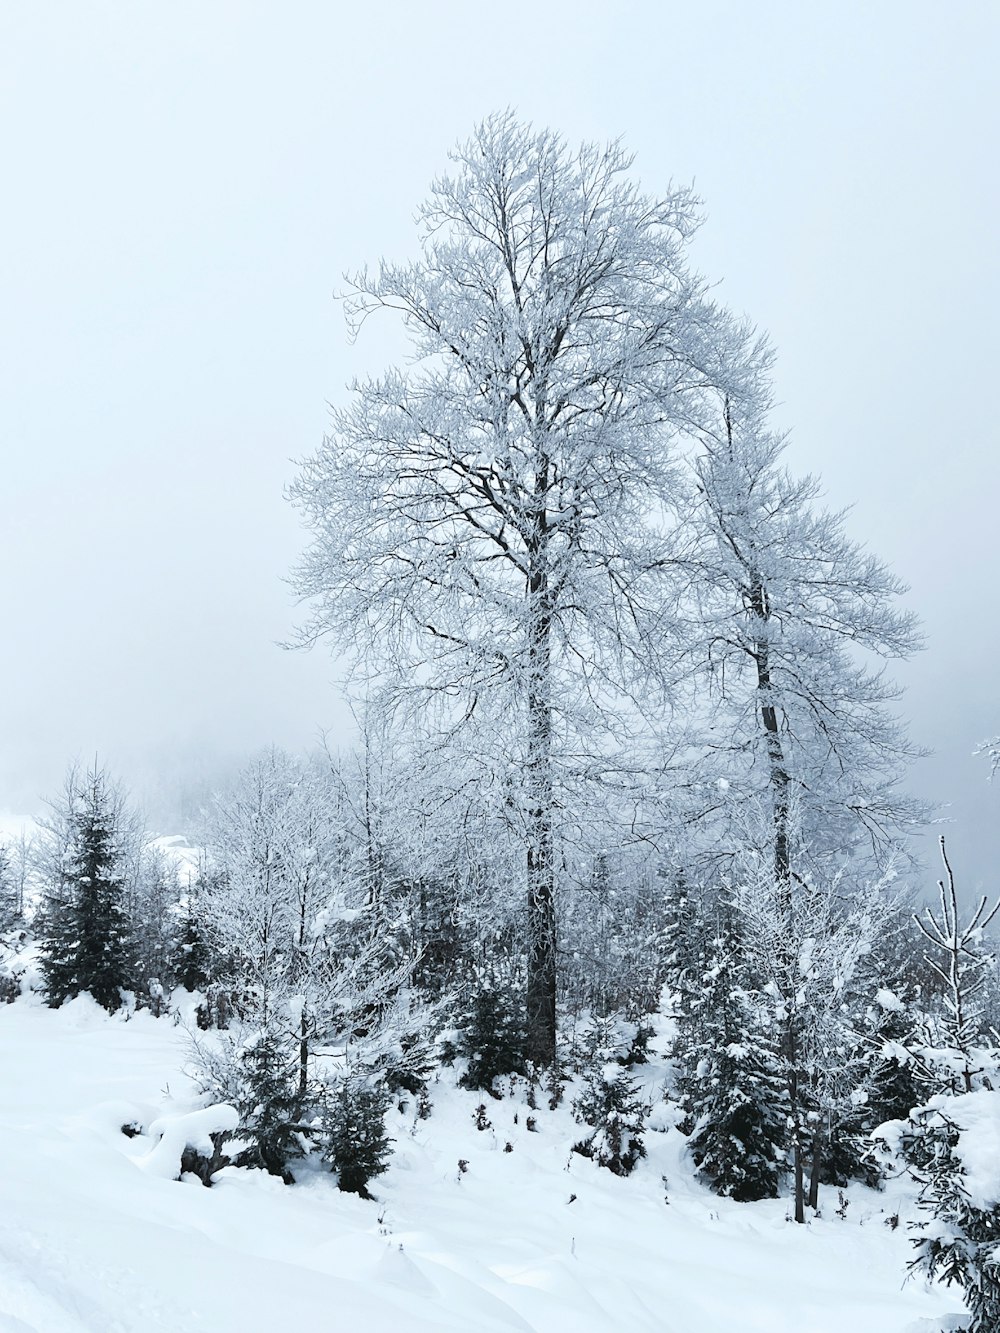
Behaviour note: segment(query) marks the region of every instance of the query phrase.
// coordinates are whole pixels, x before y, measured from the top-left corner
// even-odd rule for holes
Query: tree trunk
[[[791,1001],[795,994],[797,961],[792,943],[794,937],[789,834],[789,778],[779,729],[778,716],[772,697],[768,639],[762,635],[754,643],[761,719],[764,731],[768,765],[774,839],[772,862],[779,910],[786,924],[784,957],[779,960],[783,994],[789,1006],[786,1036],[786,1050],[793,1131],[794,1213],[796,1223],[805,1223],[805,1190],[802,1139],[802,1110],[799,1093],[798,1040],[795,1009]],[[761,576],[754,570],[750,584],[750,609],[761,623],[766,624],[770,615],[768,596]],[[810,1200],[819,1183],[817,1178],[810,1181]],[[817,1156],[812,1167],[817,1170]]]
[[[308,1084],[309,1044],[309,1032],[305,1000],[304,995],[300,1017],[298,1051],[298,1092],[300,1099],[305,1100]],[[307,908],[307,889],[304,885],[299,898],[299,914],[297,944],[299,966],[296,970],[303,981],[308,971],[306,956],[308,937]]]
[[[757,685],[760,698],[760,713],[765,735],[771,793],[774,834],[773,864],[776,881],[783,896],[782,906],[790,910],[789,780],[779,729],[777,712],[772,697],[769,652],[769,644],[764,636],[755,641],[754,654],[757,670]],[[767,622],[770,614],[767,593],[760,576],[754,572],[751,580],[750,604],[753,614],[763,623]]]
[[[805,1203],[804,1180],[801,1135],[801,1128],[797,1120],[794,1129],[793,1159],[794,1173],[794,1219],[797,1224],[805,1224]]]
[[[308,1082],[309,1045],[307,1021],[304,1006],[300,1021],[299,1046],[298,1095],[302,1100],[306,1097]]]
[[[528,609],[527,760],[526,860],[528,901],[527,1056],[538,1068],[552,1065],[555,1059],[556,1029],[556,940],[554,888],[552,709],[551,704],[551,612],[548,602],[548,527],[542,503],[536,515],[534,539],[529,545]],[[542,462],[536,473],[536,495],[543,498],[547,487],[547,464]]]
[[[802,1141],[801,1107],[800,1103],[796,1035],[794,1020],[790,1018],[786,1038],[786,1051],[788,1062],[788,1084],[792,1130],[793,1169],[794,1185],[794,1222],[801,1224],[805,1223],[805,1198]]]
[[[818,1202],[820,1177],[823,1160],[825,1136],[823,1130],[823,1119],[821,1115],[817,1120],[812,1140],[812,1159],[810,1171],[808,1206],[815,1211],[818,1210]]]

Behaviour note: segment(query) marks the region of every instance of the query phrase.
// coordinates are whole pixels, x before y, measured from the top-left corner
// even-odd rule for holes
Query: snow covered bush
[[[196,1174],[205,1186],[211,1186],[213,1174],[230,1162],[225,1150],[226,1142],[238,1125],[239,1113],[233,1106],[220,1103],[182,1114],[160,1117],[151,1124],[148,1133],[155,1143],[148,1154],[137,1163],[142,1170],[169,1180],[177,1180],[186,1174]],[[132,1126],[123,1126],[123,1131],[134,1131]]]

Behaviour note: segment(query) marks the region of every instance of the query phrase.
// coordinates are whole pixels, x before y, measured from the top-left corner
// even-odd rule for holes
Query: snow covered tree
[[[646,1154],[643,1139],[643,1123],[650,1109],[640,1095],[638,1084],[628,1070],[618,1065],[595,1061],[585,1076],[584,1088],[573,1103],[573,1113],[577,1120],[589,1126],[591,1131],[585,1138],[574,1145],[574,1151],[592,1159],[618,1176],[628,1176]]]
[[[942,835],[938,840],[946,877],[938,881],[939,903],[937,914],[929,907],[913,919],[933,951],[925,959],[942,987],[940,1014],[929,1014],[917,1053],[926,1076],[937,1091],[970,1092],[981,1085],[984,1075],[992,1076],[1000,1058],[996,1034],[984,1034],[982,994],[987,972],[997,965],[984,943],[984,931],[1000,910],[1000,900],[989,909],[986,897],[981,897],[963,927],[960,920],[954,876]]]
[[[338,1187],[344,1192],[355,1193],[366,1199],[372,1198],[368,1186],[372,1179],[385,1171],[391,1151],[391,1141],[385,1127],[385,1115],[389,1105],[389,1096],[384,1088],[368,1079],[348,1077],[340,1082],[333,1093],[324,1115],[326,1142],[324,1154],[338,1178]]]
[[[0,845],[0,1003],[13,1002],[21,992],[19,956],[25,948],[26,934],[24,927],[25,841],[23,834],[20,843],[9,846]]]
[[[903,587],[880,562],[846,537],[843,516],[817,509],[818,486],[814,478],[794,478],[781,463],[785,441],[768,428],[770,351],[748,326],[736,330],[723,354],[733,359],[728,388],[711,408],[711,393],[702,394],[691,427],[702,446],[693,463],[695,486],[685,551],[694,584],[692,644],[705,658],[695,679],[706,684],[712,703],[699,773],[705,812],[699,835],[707,858],[735,883],[752,862],[752,890],[740,889],[740,906],[759,946],[753,965],[774,991],[789,1097],[797,1220],[804,1221],[806,1152],[811,1151],[813,1201],[836,1124],[848,1125],[851,1094],[858,1095],[866,1061],[842,1007],[859,956],[844,935],[844,922],[854,920],[870,942],[869,916],[882,896],[863,886],[890,861],[898,841],[918,820],[923,808],[899,787],[907,764],[917,753],[889,707],[899,693],[870,659],[905,658],[920,646],[914,619],[893,605]]]
[[[459,1083],[468,1089],[492,1091],[497,1078],[513,1073],[523,1073],[525,1069],[525,1034],[523,1016],[524,1010],[514,987],[498,979],[481,978],[472,994],[468,1013],[463,1017],[458,1052],[468,1057],[468,1066]]]
[[[735,911],[724,908],[707,955],[707,965],[698,985],[691,985],[678,1018],[674,1055],[680,1067],[679,1091],[688,1117],[689,1148],[696,1167],[717,1193],[742,1201],[776,1197],[780,1179],[787,1166],[786,1147],[787,1139],[786,1094],[776,1043],[777,1031],[765,1025],[767,1006],[749,989],[744,950]]]
[[[570,824],[561,814],[596,786],[606,794],[631,781],[639,765],[637,736],[662,702],[664,648],[668,638],[665,501],[674,483],[667,444],[689,411],[684,397],[705,380],[703,346],[722,325],[687,267],[684,250],[697,222],[697,202],[687,189],[648,198],[627,177],[631,159],[616,145],[570,150],[557,135],[523,126],[506,113],[486,120],[453,155],[454,173],[436,181],[422,212],[422,259],[354,278],[348,308],[355,329],[379,308],[400,312],[416,353],[412,368],[355,384],[353,404],[334,413],[333,431],[321,451],[305,463],[292,495],[314,537],[297,571],[296,586],[316,607],[302,639],[355,643],[361,675],[401,707],[410,706],[457,750],[489,760],[506,797],[506,815],[522,848],[528,978],[526,992],[529,1055],[539,1065],[551,1063],[555,1051],[557,867]]]
[[[290,1183],[289,1162],[304,1155],[298,1124],[305,1106],[299,1088],[294,1056],[278,1037],[265,1029],[253,1035],[238,1053],[235,1103],[240,1115],[240,1136],[249,1139],[249,1146],[234,1158],[237,1165],[258,1166]]]
[[[133,962],[133,983],[138,992],[149,997],[154,1008],[158,1008],[175,979],[172,969],[176,948],[176,937],[179,926],[178,909],[180,890],[177,864],[173,857],[161,847],[153,843],[141,846],[127,881],[123,905],[129,924],[130,945]]]
[[[929,1278],[960,1286],[972,1317],[965,1333],[994,1333],[1000,1325],[1000,1266],[997,1247],[1000,1240],[1000,1191],[997,1187],[995,1147],[1000,1126],[1000,1093],[984,1090],[954,1096],[938,1094],[925,1106],[914,1109],[907,1121],[882,1125],[877,1133],[902,1155],[921,1188],[918,1204],[931,1217],[912,1226],[917,1254],[911,1265]]]
[[[49,1003],[55,1007],[87,990],[101,1006],[113,1011],[122,1003],[122,992],[133,986],[134,974],[129,925],[124,904],[124,889],[129,862],[134,853],[137,826],[120,788],[97,766],[85,775],[73,768],[68,776],[63,800],[55,805],[46,829],[49,877],[40,925],[42,966]]]
[[[796,1222],[804,1222],[807,1200],[816,1207],[824,1163],[836,1125],[848,1123],[858,1099],[866,1095],[871,1066],[870,1054],[858,1035],[852,1000],[855,980],[893,910],[884,879],[863,885],[851,885],[843,875],[816,882],[796,881],[786,889],[776,879],[769,853],[745,857],[734,893],[750,968],[771,1007],[788,1120]],[[794,818],[790,827],[792,852],[795,856],[799,829]]]
[[[893,605],[905,588],[874,556],[846,537],[843,515],[816,508],[819,486],[814,477],[795,478],[781,463],[786,441],[768,428],[770,355],[765,345],[746,329],[732,339],[744,383],[695,425],[703,449],[694,462],[697,502],[692,510],[692,569],[699,588],[698,616],[702,626],[693,636],[706,652],[704,679],[722,708],[710,735],[707,775],[719,775],[731,792],[730,808],[751,794],[768,805],[772,816],[763,829],[778,891],[787,898],[794,876],[834,874],[847,856],[866,849],[879,866],[925,811],[899,788],[908,763],[919,754],[888,707],[900,693],[870,659],[905,659],[921,646],[914,617]],[[790,826],[793,810],[802,831],[793,848]]]
[[[0,845],[0,933],[10,930],[23,916],[23,905],[21,889],[13,856],[8,846]]]
[[[335,832],[321,769],[301,764],[279,750],[269,750],[247,765],[232,788],[218,797],[210,813],[209,864],[198,895],[205,929],[211,934],[228,971],[229,981],[243,1016],[256,1028],[269,1033],[275,1025],[297,1034],[301,1084],[308,1081],[311,1046],[323,1021],[320,1017],[330,960],[322,923],[338,895],[332,878]]]
[[[238,1019],[219,1041],[199,1046],[201,1077],[206,1089],[238,1106],[254,1145],[255,1163],[284,1176],[290,1160],[304,1150],[302,1137],[323,1146],[327,1107],[336,1106],[344,1080],[384,1085],[424,1066],[424,1048],[418,1038],[429,1012],[414,1002],[408,987],[409,963],[393,958],[379,902],[372,902],[367,876],[349,874],[358,858],[344,856],[337,819],[337,789],[324,762],[304,763],[272,749],[250,764],[230,791],[219,796],[212,813],[208,865],[198,891],[199,911],[235,1002]],[[351,1116],[375,1104],[361,1099]]]
[[[213,979],[211,951],[201,913],[198,897],[198,887],[197,882],[189,884],[182,901],[174,941],[170,972],[177,985],[191,991],[205,991]]]

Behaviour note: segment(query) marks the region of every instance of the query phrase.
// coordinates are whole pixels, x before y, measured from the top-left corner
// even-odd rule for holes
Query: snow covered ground
[[[951,1325],[961,1306],[957,1294],[903,1279],[910,1250],[903,1226],[891,1231],[885,1220],[906,1202],[896,1185],[886,1194],[852,1189],[845,1217],[837,1216],[837,1191],[826,1191],[821,1218],[801,1228],[788,1221],[785,1201],[741,1206],[716,1198],[691,1179],[680,1135],[673,1128],[647,1135],[648,1156],[631,1179],[620,1180],[569,1150],[580,1131],[565,1107],[535,1112],[537,1131],[529,1133],[523,1093],[485,1104],[492,1128],[478,1132],[473,1115],[482,1097],[442,1082],[432,1086],[433,1115],[421,1122],[411,1108],[392,1114],[396,1151],[388,1173],[373,1184],[376,1203],[338,1193],[327,1175],[306,1170],[291,1189],[262,1173],[226,1168],[212,1189],[162,1177],[151,1134],[128,1138],[120,1129],[199,1106],[185,1073],[186,1035],[171,1019],[109,1017],[83,996],[55,1012],[26,999],[0,1009],[0,1333],[323,1333],[512,1330],[558,1333],[924,1333]],[[657,1092],[658,1073],[649,1068],[650,1092]]]

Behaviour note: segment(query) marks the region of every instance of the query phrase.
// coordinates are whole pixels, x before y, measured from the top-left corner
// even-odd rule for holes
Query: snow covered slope
[[[692,1180],[676,1129],[647,1135],[648,1156],[631,1179],[620,1180],[569,1150],[580,1132],[567,1110],[529,1112],[522,1092],[485,1105],[491,1128],[478,1132],[473,1117],[481,1097],[441,1083],[431,1087],[434,1113],[421,1122],[410,1107],[392,1114],[396,1151],[388,1174],[374,1183],[377,1203],[338,1193],[325,1173],[306,1171],[293,1189],[259,1172],[225,1169],[214,1188],[167,1179],[142,1165],[155,1146],[152,1135],[123,1136],[125,1122],[143,1125],[199,1104],[184,1072],[187,1036],[169,1019],[108,1017],[84,996],[55,1012],[26,1000],[0,1008],[0,1333],[324,1333],[518,1330],[557,1333],[931,1333],[959,1310],[957,1295],[903,1280],[909,1249],[903,1226],[891,1231],[885,1219],[900,1206],[900,1197],[854,1189],[844,1219],[836,1215],[836,1190],[824,1200],[823,1217],[802,1228],[787,1222],[785,1201],[741,1206],[717,1199]]]

